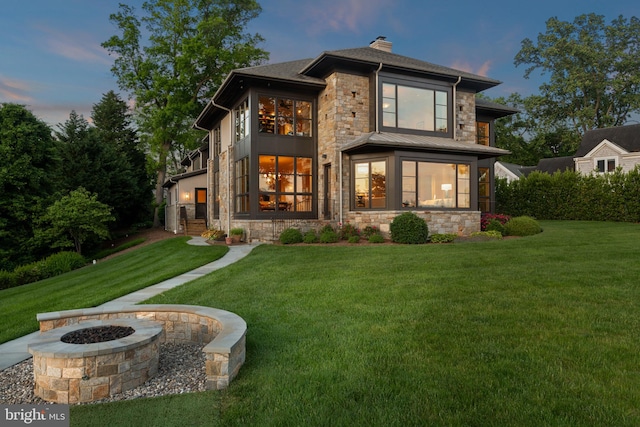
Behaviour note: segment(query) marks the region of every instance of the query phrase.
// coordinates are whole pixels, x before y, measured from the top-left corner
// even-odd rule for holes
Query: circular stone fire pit
[[[160,338],[163,332],[161,323],[144,320],[130,319],[115,319],[90,321],[68,326],[52,329],[41,334],[27,348],[33,356],[33,366],[35,381],[34,394],[47,401],[66,404],[95,401],[136,387],[157,374],[158,367]]]

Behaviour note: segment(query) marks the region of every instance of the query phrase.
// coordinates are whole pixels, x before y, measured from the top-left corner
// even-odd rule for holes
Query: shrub
[[[319,239],[321,244],[322,243],[335,243],[339,241],[339,235],[331,228],[332,229],[327,229],[321,233]]]
[[[44,261],[38,261],[32,263],[20,266],[15,269],[13,273],[15,278],[16,286],[20,286],[26,284],[35,282],[46,278],[45,274]]]
[[[47,277],[51,277],[66,273],[73,270],[83,267],[86,263],[84,257],[76,252],[64,251],[52,255],[46,258],[43,263],[43,276]]]
[[[356,227],[350,224],[351,223],[346,223],[341,227],[340,232],[340,238],[343,240],[348,240],[353,236],[360,236],[360,230]]]
[[[217,241],[223,240],[227,236],[226,235],[223,230],[214,229],[210,229],[205,231],[201,234],[201,237],[205,238],[205,239]]]
[[[17,286],[15,278],[15,275],[11,272],[6,271],[4,270],[0,270],[0,290],[5,289],[11,288],[12,287]]]
[[[329,224],[325,224],[320,230],[319,233],[320,235],[324,233],[329,231],[331,232],[335,232],[334,228]]]
[[[508,215],[501,214],[483,213],[481,217],[481,231],[486,231],[488,225],[494,221],[496,221],[503,226],[511,217]]]
[[[358,235],[353,235],[349,237],[348,240],[349,243],[358,243],[360,240],[360,236]]]
[[[381,234],[371,234],[368,239],[369,243],[384,243],[385,240]]]
[[[471,236],[473,238],[477,238],[477,237],[489,239],[502,239],[503,235],[499,231],[495,230],[487,230],[489,231],[484,231],[476,232],[472,233]]]
[[[295,228],[288,228],[282,232],[279,239],[282,244],[290,244],[299,243],[303,242],[303,236],[300,230]]]
[[[512,236],[528,236],[537,234],[541,232],[542,230],[538,222],[534,219],[528,216],[518,216],[510,219],[505,225],[505,234]]]
[[[457,234],[451,233],[445,233],[443,234],[432,234],[430,237],[430,241],[433,243],[452,243],[457,238]]]
[[[397,243],[412,244],[422,244],[428,242],[428,227],[425,221],[412,212],[406,212],[395,217],[390,225],[390,229],[392,241]]]
[[[378,228],[374,226],[365,226],[365,227],[362,231],[362,236],[366,238],[369,238],[374,235],[379,235],[381,234]]]
[[[482,230],[485,231],[494,231],[498,232],[502,235],[505,234],[505,230],[504,226],[499,220],[495,219],[491,219],[484,229]]]
[[[313,229],[306,232],[303,237],[303,242],[308,244],[317,243],[318,241],[318,236],[315,230],[314,231]]]

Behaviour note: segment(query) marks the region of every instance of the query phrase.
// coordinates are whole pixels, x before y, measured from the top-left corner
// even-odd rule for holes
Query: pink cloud
[[[458,60],[451,65],[451,68],[475,74],[482,76],[487,77],[492,64],[492,60],[487,60],[479,66],[475,66],[466,61]]]
[[[305,17],[306,24],[305,26],[308,33],[316,35],[324,33],[328,31],[333,32],[345,32],[358,33],[363,29],[367,29],[375,24],[377,17],[390,9],[392,2],[389,0],[330,0],[322,2],[306,2],[298,6],[301,10],[297,11],[297,16],[301,16]]]
[[[20,103],[26,103],[30,102],[34,99],[29,95],[30,87],[26,82],[14,79],[10,79],[2,76],[0,76],[0,100],[5,102]]]
[[[40,25],[36,28],[44,34],[43,44],[53,53],[72,60],[80,62],[97,63],[110,65],[112,61],[108,56],[107,52],[98,42],[94,41],[92,36],[88,34],[79,32],[73,33],[65,33],[47,26]]]

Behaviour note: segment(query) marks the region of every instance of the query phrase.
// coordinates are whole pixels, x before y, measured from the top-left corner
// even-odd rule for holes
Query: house
[[[402,212],[413,211],[427,221],[431,233],[452,233],[469,234],[480,229],[480,214],[493,208],[493,164],[496,158],[509,152],[495,147],[493,125],[495,119],[516,112],[507,107],[476,98],[476,94],[498,85],[499,81],[393,53],[391,42],[380,36],[367,47],[323,52],[314,58],[233,70],[194,122],[194,127],[208,133],[210,154],[207,177],[207,222],[209,227],[228,231],[232,228],[243,228],[247,240],[273,241],[283,228],[293,226],[305,230],[331,224],[335,226],[348,222],[360,228],[371,225],[388,234],[390,222]]]
[[[207,228],[208,202],[207,178],[209,154],[209,137],[207,136],[200,147],[192,151],[182,160],[181,165],[185,168],[185,172],[170,177],[163,185],[166,195],[165,218],[165,230],[183,234],[200,234]]]
[[[619,166],[624,173],[630,171],[640,164],[640,125],[631,125],[598,129],[586,132],[574,157],[575,170],[583,174],[588,174],[594,171],[602,173],[614,171]]]
[[[574,156],[569,156],[541,159],[535,167],[528,167],[498,162],[494,166],[496,177],[505,178],[509,181],[527,175],[534,170],[551,174],[568,170],[577,171],[584,175],[588,175],[594,172],[600,173],[611,172],[620,167],[623,172],[629,172],[640,164],[640,124],[597,129],[586,132]]]

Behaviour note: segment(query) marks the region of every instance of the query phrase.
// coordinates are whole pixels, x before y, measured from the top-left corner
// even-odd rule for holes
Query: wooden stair
[[[189,219],[187,220],[183,220],[182,223],[185,236],[186,235],[195,236],[200,236],[203,232],[207,230],[206,219]]]

